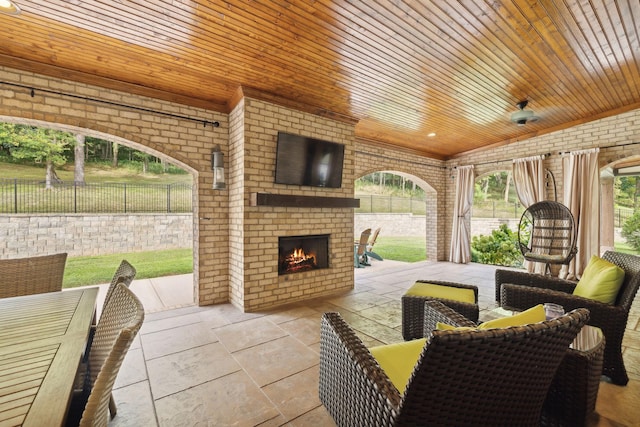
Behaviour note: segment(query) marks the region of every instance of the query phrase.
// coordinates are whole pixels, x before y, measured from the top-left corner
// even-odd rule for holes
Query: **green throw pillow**
[[[616,300],[619,290],[624,280],[625,273],[623,269],[614,264],[594,255],[590,260],[572,294],[591,299],[608,304],[614,304]]]
[[[426,342],[426,338],[369,348],[371,353],[396,388],[403,394],[410,377],[424,347]]]

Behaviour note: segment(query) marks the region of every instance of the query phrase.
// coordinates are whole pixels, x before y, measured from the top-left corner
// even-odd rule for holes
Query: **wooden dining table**
[[[98,288],[85,288],[80,289],[0,299],[0,426],[56,426],[64,424],[78,367],[85,350],[90,327],[95,313]]]

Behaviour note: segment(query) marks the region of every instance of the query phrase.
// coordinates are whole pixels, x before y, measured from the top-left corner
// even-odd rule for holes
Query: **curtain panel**
[[[456,189],[453,216],[453,224],[449,258],[450,262],[461,263],[469,263],[471,259],[470,236],[470,218],[474,192],[474,166],[470,165],[471,166],[457,167],[456,182]]]
[[[577,227],[577,244],[578,252],[566,271],[567,278],[571,279],[580,278],[589,260],[592,255],[599,255],[599,246],[600,218],[598,154],[599,148],[565,154],[562,160],[563,172],[564,203],[573,214]]]
[[[544,155],[530,157],[513,160],[512,172],[515,189],[519,200],[525,209],[537,202],[545,200],[545,183],[544,177],[545,175],[543,163]],[[535,273],[544,274],[545,270],[545,263],[530,262],[525,260],[524,265],[528,272]]]
[[[536,156],[526,158],[514,159],[512,169],[513,178],[516,191],[519,200],[525,209],[537,202],[545,200],[545,192],[544,177],[545,175],[543,163],[544,156]]]

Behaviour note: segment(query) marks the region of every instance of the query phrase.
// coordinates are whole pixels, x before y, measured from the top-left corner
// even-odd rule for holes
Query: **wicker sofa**
[[[319,391],[320,399],[338,426],[462,425],[511,426],[539,426],[542,407],[549,387],[569,344],[588,319],[588,310],[577,310],[558,319],[524,326],[499,329],[431,332],[413,370],[405,390],[398,390],[360,339],[338,313],[324,313],[321,324]],[[449,309],[438,301],[425,302]]]
[[[495,274],[496,300],[503,307],[511,309],[523,310],[541,303],[555,303],[561,305],[567,311],[582,307],[589,309],[590,313],[589,325],[601,328],[606,340],[603,374],[609,377],[614,384],[625,385],[629,382],[622,355],[622,342],[631,306],[640,285],[640,257],[633,255],[609,251],[601,257],[606,260],[621,267],[625,272],[624,281],[619,291],[615,304],[611,305],[578,296],[572,294],[577,282],[575,282],[525,272],[497,269]]]

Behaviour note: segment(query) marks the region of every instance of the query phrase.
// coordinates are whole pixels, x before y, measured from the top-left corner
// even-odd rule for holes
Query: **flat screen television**
[[[282,132],[278,132],[275,175],[275,183],[282,184],[318,187],[341,188],[344,154],[344,145],[337,143]]]

